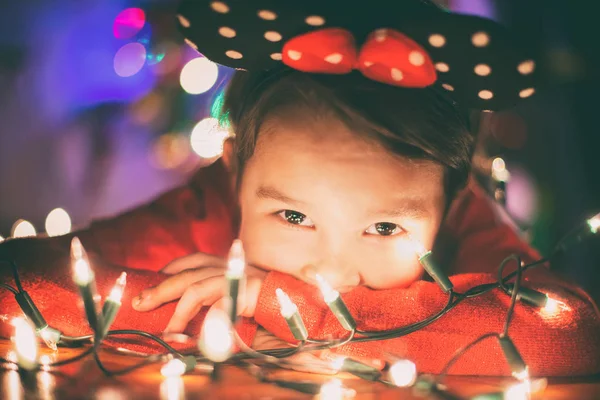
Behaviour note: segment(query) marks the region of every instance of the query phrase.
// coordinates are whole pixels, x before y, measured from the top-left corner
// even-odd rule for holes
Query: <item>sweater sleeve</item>
[[[50,238],[31,238],[8,241],[0,246],[0,255],[4,259],[8,258],[18,260],[21,267],[27,269],[35,268],[43,264],[43,260],[67,256],[71,238],[77,234],[88,252],[97,255],[110,264],[126,266],[130,268],[157,271],[174,259],[199,251],[211,254],[225,255],[234,235],[235,223],[235,206],[228,185],[227,173],[222,163],[218,162],[208,167],[199,170],[187,185],[172,190],[160,196],[152,202],[115,217],[94,222],[87,228],[62,237]]]
[[[528,365],[533,376],[561,376],[586,375],[600,372],[600,317],[589,302],[566,289],[552,285],[529,282],[524,284],[548,293],[565,304],[565,309],[556,314],[545,314],[539,310],[519,303],[516,307],[509,333]],[[464,301],[435,322],[409,335],[389,340],[350,344],[338,349],[341,354],[365,358],[383,358],[389,354],[414,360],[420,373],[438,373],[457,350],[485,333],[502,331],[510,298],[498,289],[484,295]],[[360,330],[383,330],[405,326],[420,321],[437,312],[445,306],[447,298],[434,283],[419,281],[407,288],[375,291],[362,286],[342,296],[357,322]],[[284,340],[294,341],[290,331],[280,314],[274,291],[279,287],[286,291],[298,307],[312,339],[341,338],[348,334],[340,325],[325,305],[317,289],[286,274],[271,271],[265,281],[261,292],[255,317],[258,324]],[[452,369],[449,373],[471,375],[510,375],[510,371],[504,359],[497,341],[489,339],[470,351]],[[479,284],[493,282],[495,277],[488,274],[461,274],[451,278],[459,293]]]

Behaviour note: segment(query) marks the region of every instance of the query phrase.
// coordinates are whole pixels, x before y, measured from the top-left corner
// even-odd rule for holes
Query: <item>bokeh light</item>
[[[165,98],[156,92],[152,92],[135,103],[131,106],[131,117],[133,121],[142,126],[151,124],[155,127],[163,123],[167,116],[166,111],[168,108],[165,104]]]
[[[531,224],[537,219],[540,201],[537,185],[529,173],[520,167],[515,166],[511,166],[511,175],[510,179],[507,183],[507,200],[506,207],[511,216],[522,222]]]
[[[2,243],[5,239],[5,238],[0,235],[0,243]]]
[[[129,77],[138,73],[144,65],[146,60],[146,50],[143,44],[139,43],[128,43],[120,48],[115,55],[114,60],[114,69],[117,75],[123,77]]]
[[[185,136],[177,134],[166,134],[161,136],[154,142],[150,155],[150,160],[153,166],[159,169],[174,169],[179,167],[184,164],[191,154],[189,141]]]
[[[182,62],[182,56],[183,56],[181,48],[178,44],[170,41],[166,41],[159,44],[157,51],[164,52],[164,57],[160,63],[156,64],[148,63],[153,66],[153,71],[158,75],[165,75],[170,74],[175,72],[179,72],[179,67]]]
[[[146,57],[146,61],[148,65],[155,65],[161,62],[165,57],[168,46],[162,42],[157,44],[151,45],[147,51]]]
[[[54,208],[48,215],[45,222],[45,226],[46,232],[50,237],[57,236],[61,236],[70,233],[72,225],[71,219],[68,213],[64,209],[60,208]]]
[[[218,65],[204,57],[198,57],[189,61],[182,69],[180,77],[180,84],[185,91],[190,94],[200,94],[205,92],[212,88],[218,77]]]
[[[209,117],[202,120],[196,124],[192,131],[190,138],[191,147],[200,157],[208,159],[220,156],[223,151],[223,144],[225,140],[229,135],[229,131],[220,125],[216,118]]]
[[[20,219],[15,222],[12,228],[11,232],[11,236],[15,238],[22,238],[27,237],[36,236],[37,233],[35,228],[32,223],[26,220]]]
[[[143,27],[146,21],[145,12],[139,8],[129,8],[120,12],[115,19],[113,26],[113,32],[115,37],[119,39],[129,39],[136,35]]]

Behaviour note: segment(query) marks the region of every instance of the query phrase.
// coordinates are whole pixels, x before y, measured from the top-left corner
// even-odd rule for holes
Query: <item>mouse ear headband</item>
[[[505,28],[491,20],[479,17],[450,13],[421,0],[371,0],[362,2],[317,0],[288,1],[274,0],[229,0],[223,1],[183,0],[178,13],[179,24],[188,44],[214,62],[228,67],[252,71],[262,71],[276,68],[284,64],[290,68],[309,73],[332,74],[345,74],[357,70],[369,79],[398,87],[423,88],[436,84],[441,86],[463,107],[485,110],[497,110],[512,106],[520,99],[530,97],[535,91],[536,63],[520,44]]]

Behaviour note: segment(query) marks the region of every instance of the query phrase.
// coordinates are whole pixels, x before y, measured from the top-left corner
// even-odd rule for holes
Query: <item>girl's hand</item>
[[[132,307],[139,311],[150,311],[165,303],[179,299],[175,312],[165,330],[166,333],[178,333],[183,332],[189,322],[200,310],[204,306],[211,306],[226,294],[226,282],[225,275],[227,264],[225,259],[215,256],[202,253],[198,253],[182,257],[168,264],[161,272],[172,276],[168,278],[156,286],[144,290],[132,300]],[[249,317],[254,316],[256,305],[262,284],[267,272],[258,268],[247,265],[245,270],[246,276],[246,283],[245,288],[240,290],[238,301],[238,315]]]

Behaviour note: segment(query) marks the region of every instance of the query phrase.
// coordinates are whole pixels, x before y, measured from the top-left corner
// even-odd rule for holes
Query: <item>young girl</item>
[[[223,159],[198,172],[186,187],[173,190],[148,205],[76,233],[93,258],[100,293],[105,293],[123,268],[130,274],[123,307],[113,327],[197,335],[203,307],[217,304],[224,294],[225,256],[234,238],[240,237],[246,254],[247,286],[239,312],[244,317],[238,327],[243,340],[259,349],[275,343],[270,339],[294,340],[280,313],[274,290],[281,287],[298,306],[312,339],[340,338],[348,334],[324,303],[314,283],[317,273],[340,292],[362,331],[385,330],[421,321],[446,306],[447,294],[425,274],[419,260],[421,249],[431,250],[458,293],[494,280],[499,263],[511,254],[518,254],[526,264],[540,257],[498,218],[494,205],[469,177],[474,140],[456,97],[466,106],[495,109],[524,96],[532,71],[524,67],[534,63],[512,52],[506,34],[490,21],[444,13],[418,1],[404,3],[401,18],[390,19],[386,2],[347,8],[348,21],[329,4],[259,5],[240,2],[188,1],[183,4],[179,20],[189,42],[218,63],[250,70],[238,72],[230,84],[223,112],[235,132],[235,146],[226,143]],[[534,375],[579,375],[600,372],[600,319],[588,298],[542,269],[526,272],[524,285],[549,294],[566,305],[560,313],[549,315],[519,303],[509,333]],[[337,351],[363,359],[384,359],[388,353],[414,360],[420,372],[438,373],[457,350],[486,332],[501,332],[510,298],[499,290],[465,301],[436,322],[409,335],[391,340],[348,344]],[[0,255],[17,261],[25,282],[35,282],[30,293],[50,324],[71,335],[86,332],[68,269],[69,235],[61,238],[12,240],[0,245]],[[457,364],[451,373],[499,375],[511,373],[495,342],[487,341]],[[17,313],[14,301],[2,293],[2,313]],[[495,79],[481,79],[491,71]],[[513,60],[510,72],[504,66]]]

